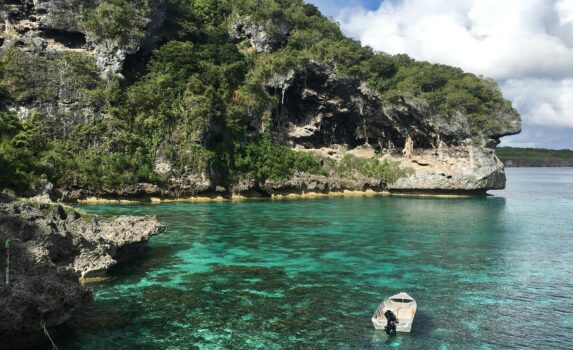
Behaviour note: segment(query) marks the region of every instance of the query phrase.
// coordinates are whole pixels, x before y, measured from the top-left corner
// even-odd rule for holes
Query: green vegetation
[[[34,112],[23,124],[11,113],[0,113],[0,185],[20,191],[44,178],[61,187],[113,191],[138,182],[160,183],[163,179],[153,171],[153,161],[160,151],[172,162],[175,175],[187,172],[218,174],[230,181],[245,178],[281,180],[297,172],[325,173],[313,156],[273,144],[268,134],[255,136],[248,126],[257,125],[260,130],[271,130],[271,112],[279,101],[264,90],[264,83],[275,73],[283,73],[300,67],[312,60],[325,63],[336,63],[336,74],[356,76],[365,81],[390,102],[399,102],[402,97],[426,101],[432,112],[446,121],[460,111],[468,115],[473,134],[488,133],[500,127],[500,122],[490,116],[502,113],[515,113],[494,83],[450,67],[415,61],[404,55],[392,56],[378,53],[354,40],[344,37],[337,24],[322,16],[315,6],[296,0],[166,0],[167,17],[159,33],[157,49],[122,83],[112,77],[101,79],[93,57],[79,52],[50,53],[42,57],[13,48],[2,59],[0,67],[0,97],[6,97],[18,103],[53,104],[65,100],[70,108],[89,106],[97,116],[88,121],[68,121],[58,115],[44,116]],[[80,25],[97,39],[110,39],[132,49],[142,44],[149,21],[158,2],[154,0],[106,0],[82,2],[67,0],[84,14]],[[271,53],[254,53],[247,42],[235,44],[230,41],[227,29],[240,16],[246,16],[273,32],[286,22],[291,30],[285,47]],[[340,174],[355,172],[368,176],[382,176],[391,182],[404,175],[395,164],[360,159],[347,156],[337,169]]]
[[[153,10],[152,7],[154,0],[100,0],[97,7],[87,8],[84,12],[84,18],[81,24],[83,28],[99,39],[111,39],[128,46],[135,46],[145,39],[145,31],[147,23],[147,19]]]
[[[244,175],[259,180],[269,179],[272,180],[285,180],[297,171],[311,173],[318,173],[319,169],[319,165],[314,156],[308,153],[294,151],[286,147],[275,145],[267,135],[260,143],[235,144],[235,162],[234,167],[239,175]]]
[[[386,160],[383,163],[376,159],[363,158],[355,156],[351,154],[346,154],[340,162],[336,170],[339,176],[346,177],[354,177],[358,174],[369,177],[382,177],[389,183],[393,183],[398,180],[398,179],[407,175],[407,171],[398,167],[399,162],[390,162]]]
[[[538,148],[526,148],[504,147],[499,147],[497,150],[497,154],[502,161],[511,161],[520,164],[535,166],[536,164],[543,165],[543,163],[562,164],[570,166],[573,166],[573,151],[567,149],[557,150]]]
[[[109,91],[114,85],[112,81],[106,84],[100,80],[99,71],[96,66],[94,57],[77,52],[70,52],[50,53],[44,56],[39,56],[17,49],[11,48],[6,54],[0,63],[0,86],[5,95],[18,102],[26,102],[34,100],[40,103],[52,102],[61,98],[66,99],[68,103],[73,102],[92,105],[98,107],[109,105],[115,102]]]
[[[124,151],[106,152],[102,150],[113,148],[112,139],[107,143],[97,146],[87,147],[75,140],[89,140],[92,135],[104,135],[106,130],[100,128],[90,136],[89,127],[78,129],[67,140],[50,140],[46,132],[51,129],[49,120],[40,114],[34,113],[22,124],[13,113],[0,113],[0,163],[3,170],[0,176],[0,183],[4,186],[18,191],[22,191],[44,179],[48,179],[58,186],[69,186],[94,190],[106,189],[111,190],[118,189],[139,181],[155,181],[155,174],[150,170],[151,159],[144,159],[147,155],[137,146],[137,142],[133,141],[133,146],[121,145]]]
[[[14,190],[21,190],[26,189],[27,185],[34,180],[33,172],[31,171],[32,165],[29,158],[29,153],[24,149],[17,149],[13,141],[15,135],[21,131],[22,127],[15,115],[12,113],[0,113],[0,170],[0,183]]]
[[[372,59],[366,62],[367,69],[362,74],[367,81],[381,92],[386,99],[397,102],[401,97],[420,98],[428,103],[432,111],[446,121],[459,112],[467,114],[472,134],[488,133],[497,130],[502,126],[498,120],[491,117],[500,114],[518,115],[512,107],[511,102],[503,99],[501,92],[495,82],[481,78],[469,73],[464,73],[461,69],[448,66],[416,61],[404,55],[393,56],[382,54],[376,54]]]

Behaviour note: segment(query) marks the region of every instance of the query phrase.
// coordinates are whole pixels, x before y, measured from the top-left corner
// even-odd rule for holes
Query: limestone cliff
[[[390,104],[383,101],[379,95],[358,79],[350,77],[338,77],[331,67],[310,62],[304,69],[281,76],[276,75],[266,84],[270,94],[280,94],[280,103],[274,111],[273,126],[276,139],[292,147],[326,154],[333,159],[340,158],[340,153],[360,149],[363,155],[370,158],[388,159],[399,162],[401,168],[408,170],[406,174],[395,182],[380,184],[379,189],[384,187],[392,191],[483,192],[489,189],[505,189],[505,176],[503,166],[495,154],[494,150],[501,137],[521,132],[520,119],[512,110],[500,111],[489,117],[496,122],[497,127],[475,134],[470,131],[468,114],[456,113],[448,120],[434,113],[423,100],[401,98],[399,102]]]
[[[178,197],[204,195],[232,195],[267,196],[281,193],[326,192],[349,189],[406,192],[460,192],[479,193],[505,187],[505,173],[494,151],[501,137],[521,132],[520,117],[493,82],[452,67],[419,62],[402,55],[393,56],[377,53],[342,35],[338,27],[312,6],[299,0],[280,2],[273,0],[204,3],[187,0],[27,0],[4,2],[0,7],[1,109],[17,116],[20,126],[6,116],[7,126],[0,125],[0,139],[16,152],[36,157],[32,164],[15,163],[16,156],[0,157],[15,174],[28,173],[32,183],[15,184],[34,188],[38,174],[55,184],[52,197],[71,201],[92,196],[109,197]],[[264,138],[270,138],[278,148],[263,149]],[[276,152],[276,168],[264,153]]]
[[[5,274],[0,285],[0,345],[15,349],[47,340],[42,333],[41,323],[50,329],[66,321],[77,306],[91,300],[91,291],[79,283],[79,279],[104,275],[107,269],[115,264],[118,258],[128,256],[129,252],[145,244],[150,237],[165,230],[153,217],[122,217],[107,219],[87,215],[57,204],[38,204],[19,201],[4,195],[0,195],[0,240],[3,246],[6,241],[10,240],[11,259],[9,285],[4,284]],[[6,267],[2,261],[2,272]]]
[[[4,85],[12,91],[9,98],[3,101],[8,109],[16,112],[21,120],[25,120],[34,112],[44,114],[51,119],[50,125],[57,134],[65,136],[77,125],[91,123],[104,117],[107,102],[94,94],[95,90],[108,88],[114,81],[123,79],[124,63],[129,56],[145,50],[153,45],[156,32],[164,20],[164,4],[162,0],[136,1],[135,5],[140,7],[132,12],[133,20],[129,24],[135,28],[123,28],[121,35],[103,35],[103,29],[90,22],[99,19],[95,15],[103,3],[98,1],[80,0],[24,0],[4,2],[0,7],[0,57],[4,59],[7,69],[16,70],[13,74],[4,77]]]

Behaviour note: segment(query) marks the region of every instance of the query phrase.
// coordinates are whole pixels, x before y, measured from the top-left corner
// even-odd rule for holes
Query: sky
[[[342,31],[376,50],[392,54],[405,53],[417,59],[460,67],[467,71],[495,79],[500,86],[506,98],[510,99],[522,116],[523,128],[522,134],[503,138],[502,145],[521,147],[568,148],[573,150],[573,0],[340,0],[307,0],[319,7],[323,13],[341,24]]]

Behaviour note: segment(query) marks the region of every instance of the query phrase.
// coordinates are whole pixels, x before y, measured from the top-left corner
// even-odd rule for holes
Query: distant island
[[[573,150],[569,150],[565,149],[561,150],[556,150],[536,148],[525,148],[501,147],[496,150],[498,155],[506,167],[573,167]]]

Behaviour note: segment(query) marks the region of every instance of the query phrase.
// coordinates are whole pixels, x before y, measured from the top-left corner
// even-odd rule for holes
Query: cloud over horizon
[[[347,6],[340,6],[335,16],[340,23],[344,32],[377,50],[392,54],[405,53],[417,59],[457,66],[471,72],[495,79],[500,85],[506,97],[511,99],[523,118],[524,134],[504,139],[504,143],[508,145],[573,148],[573,0],[456,0],[391,0],[377,1],[349,1]],[[324,1],[312,1],[322,8]],[[328,10],[332,12],[335,1]]]

